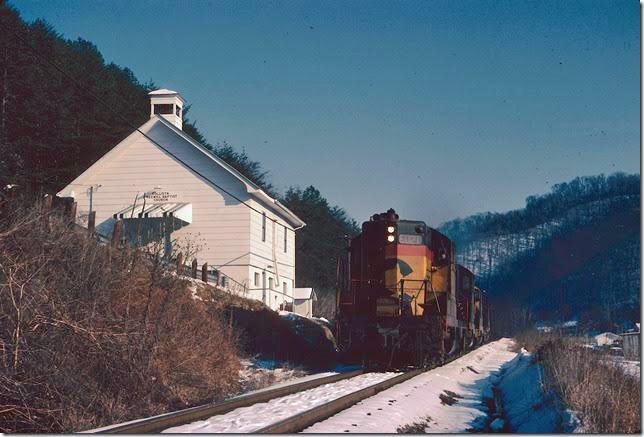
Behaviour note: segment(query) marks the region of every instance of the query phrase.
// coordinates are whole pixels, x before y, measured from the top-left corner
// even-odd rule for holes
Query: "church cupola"
[[[175,91],[167,89],[159,89],[149,93],[151,106],[150,118],[151,118],[155,115],[159,115],[169,121],[179,129],[182,129],[183,108],[185,101],[179,93]]]

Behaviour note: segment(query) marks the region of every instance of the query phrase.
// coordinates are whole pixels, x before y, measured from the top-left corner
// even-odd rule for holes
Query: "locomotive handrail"
[[[427,292],[427,285],[429,284],[436,303],[439,314],[442,314],[439,300],[435,290],[431,285],[431,278],[419,279],[407,279],[401,278],[395,285],[394,287],[384,287],[384,288],[393,292],[400,291],[400,312],[402,315],[402,308],[403,304],[402,302],[404,291],[404,282],[422,282],[421,286],[413,300],[416,300],[423,286],[425,287],[425,292]],[[352,298],[355,298],[355,294],[353,289],[356,284],[358,285],[365,282],[369,283],[373,282],[378,283],[383,283],[385,280],[377,279],[352,279],[350,281],[350,290],[352,293]],[[355,300],[352,304],[355,305]]]
[[[431,289],[435,299],[438,311],[439,314],[442,315],[442,312],[440,308],[440,303],[436,294],[436,292],[432,285]]]
[[[401,279],[396,285],[396,289],[398,286],[398,284],[401,284],[401,315],[402,313],[402,295],[404,291],[404,282],[423,282],[421,289],[424,285],[425,289],[425,292],[427,292],[427,285],[430,284],[430,288],[434,296],[438,311],[438,313],[442,315],[440,304],[436,292],[431,285],[431,281],[427,278],[425,279]],[[415,301],[420,292],[420,287],[418,293],[414,298]]]
[[[404,284],[406,281],[413,282],[422,282],[418,290],[412,299],[415,303],[416,302],[421,290],[425,287],[425,292],[427,291],[427,287],[428,279],[419,280],[417,279],[401,279],[396,286],[400,285],[400,299],[399,297],[400,311],[401,315],[403,314]],[[439,309],[440,312],[440,306]]]

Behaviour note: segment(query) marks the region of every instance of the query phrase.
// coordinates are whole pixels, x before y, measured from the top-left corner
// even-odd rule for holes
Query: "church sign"
[[[152,191],[145,192],[145,197],[146,201],[149,201],[153,203],[160,203],[177,202],[178,195],[169,191],[160,188],[156,188]]]

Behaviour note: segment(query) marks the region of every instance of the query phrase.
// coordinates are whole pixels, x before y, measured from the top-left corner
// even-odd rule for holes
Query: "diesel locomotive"
[[[428,367],[442,363],[446,360],[486,341],[490,331],[490,307],[485,292],[476,286],[474,274],[455,262],[455,248],[451,239],[420,221],[401,220],[392,208],[384,213],[375,215],[362,225],[362,232],[350,240],[346,257],[338,257],[336,304],[336,339],[340,349],[348,359],[378,366],[391,367],[409,366]]]

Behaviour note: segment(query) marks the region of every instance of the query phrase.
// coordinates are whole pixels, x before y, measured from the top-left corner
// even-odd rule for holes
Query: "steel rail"
[[[146,419],[128,422],[110,427],[106,429],[102,428],[87,432],[100,433],[156,433],[162,430],[226,413],[238,408],[245,407],[262,402],[303,391],[312,388],[350,378],[363,374],[365,370],[357,370],[350,372],[328,376],[272,389],[266,389],[259,392],[242,395],[218,403],[208,404],[157,416]]]
[[[378,383],[336,399],[275,423],[256,430],[254,433],[296,433],[320,421],[324,420],[341,411],[346,409],[359,402],[395,385],[399,384],[416,376],[427,371],[427,369],[416,369]]]
[[[443,366],[479,348],[478,347],[471,350],[464,351],[459,355],[451,357],[440,364],[431,368],[417,369],[413,370],[341,397],[298,414],[252,432],[255,433],[296,433],[318,422],[326,419],[354,405],[359,402],[393,386],[401,383],[423,373]]]

